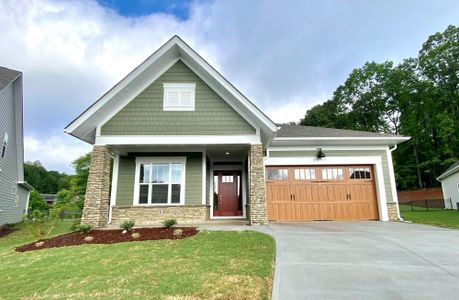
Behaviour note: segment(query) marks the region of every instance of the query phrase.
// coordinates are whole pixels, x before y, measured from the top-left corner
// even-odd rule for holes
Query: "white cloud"
[[[91,146],[87,144],[79,142],[79,141],[73,138],[62,135],[58,136],[42,137],[36,137],[27,135],[24,137],[25,157],[25,161],[34,161],[39,160],[48,170],[57,170],[68,173],[73,173],[73,169],[71,162],[78,158],[83,154],[91,151]]]
[[[277,122],[298,121],[311,106],[329,98],[337,85],[343,82],[348,73],[368,60],[399,59],[415,55],[429,34],[442,30],[459,19],[459,1],[445,0],[441,5],[433,1],[387,1],[379,2],[359,0],[325,1],[290,1],[288,6],[282,1],[236,1],[192,2],[189,20],[180,20],[171,15],[158,13],[136,18],[121,16],[112,10],[102,7],[94,0],[67,1],[49,0],[2,0],[0,4],[0,35],[2,39],[0,50],[0,64],[24,71],[26,154],[28,160],[41,160],[46,167],[67,171],[71,160],[89,149],[83,142],[63,134],[62,128],[174,34],[178,34],[254,102]]]

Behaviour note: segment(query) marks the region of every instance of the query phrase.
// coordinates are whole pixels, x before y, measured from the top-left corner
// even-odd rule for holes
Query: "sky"
[[[308,109],[330,98],[334,90],[343,83],[350,72],[368,61],[382,62],[388,60],[399,62],[406,57],[415,57],[429,35],[445,30],[449,24],[459,26],[459,0],[376,0],[372,1],[362,0],[288,0],[280,1],[258,0],[205,1],[115,0],[0,0],[0,65],[20,70],[24,73],[24,127],[25,159],[29,161],[39,160],[48,169],[72,173],[71,161],[91,150],[91,146],[62,132],[65,126],[176,33],[276,122],[299,121]]]

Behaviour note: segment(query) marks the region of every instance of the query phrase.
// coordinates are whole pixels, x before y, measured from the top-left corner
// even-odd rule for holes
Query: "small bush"
[[[125,229],[125,230],[129,231],[135,226],[135,222],[131,220],[127,221],[124,221],[120,226],[121,229]]]
[[[54,228],[58,219],[60,213],[60,209],[53,209],[49,211],[49,214],[46,214],[39,210],[35,210],[30,214],[23,216],[23,222],[27,231],[37,240],[45,239],[51,232]]]
[[[81,219],[74,219],[74,220],[72,224],[71,230],[74,231],[76,231],[78,227],[81,223]]]
[[[92,226],[88,224],[80,224],[78,225],[77,225],[75,230],[79,232],[85,233],[89,233],[92,229]]]
[[[164,221],[163,224],[165,228],[170,228],[178,223],[177,222],[175,219],[168,219]]]

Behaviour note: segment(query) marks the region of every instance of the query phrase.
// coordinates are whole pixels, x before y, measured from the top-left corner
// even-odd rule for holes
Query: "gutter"
[[[19,181],[16,183],[20,186],[25,188],[30,191],[33,191],[34,189],[30,184],[25,181]]]

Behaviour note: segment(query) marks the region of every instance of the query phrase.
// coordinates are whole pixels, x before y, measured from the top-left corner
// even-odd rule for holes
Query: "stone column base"
[[[388,209],[389,220],[394,221],[395,221],[399,220],[398,215],[398,204],[395,202],[389,202],[391,203],[387,203]]]

